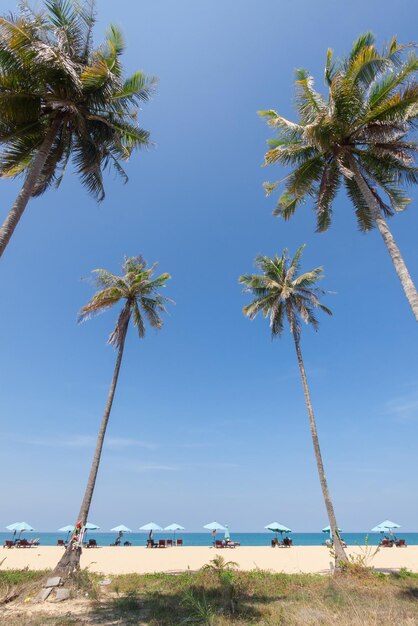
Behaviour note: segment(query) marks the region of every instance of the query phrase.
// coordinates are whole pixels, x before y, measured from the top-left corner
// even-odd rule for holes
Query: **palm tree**
[[[278,137],[269,143],[271,147],[265,156],[265,164],[278,164],[295,167],[285,179],[285,188],[273,213],[288,220],[300,204],[310,197],[315,205],[318,232],[326,230],[331,223],[333,202],[342,182],[355,210],[360,231],[368,231],[377,226],[386,246],[413,312],[418,321],[418,294],[401,254],[389,229],[386,219],[405,209],[410,201],[403,189],[403,184],[418,183],[418,169],[414,163],[418,145],[409,138],[418,116],[418,85],[415,78],[418,67],[418,59],[414,52],[405,53],[407,46],[400,46],[394,38],[382,53],[377,50],[374,36],[367,32],[356,40],[348,57],[334,62],[332,56],[332,50],[328,50],[325,69],[325,80],[328,87],[328,98],[324,97],[314,89],[313,79],[306,70],[300,69],[296,71],[296,101],[300,121],[293,123],[272,110],[260,111],[271,127],[278,131]],[[280,183],[265,183],[267,195]]]
[[[304,246],[300,246],[290,263],[285,249],[281,257],[270,258],[266,256],[257,257],[255,263],[261,274],[244,275],[239,278],[239,283],[245,285],[244,292],[252,293],[254,300],[242,310],[252,321],[261,311],[265,318],[269,318],[272,338],[280,337],[283,333],[286,319],[294,340],[307,409],[319,478],[332,534],[336,561],[348,561],[338,533],[338,527],[327,483],[305,369],[300,346],[301,328],[300,320],[318,330],[318,321],[315,315],[315,309],[319,309],[331,316],[331,311],[319,301],[319,296],[325,292],[314,285],[323,277],[322,266],[299,275],[300,259]]]
[[[0,177],[24,177],[23,185],[0,231],[0,257],[5,250],[30,198],[41,195],[50,187],[58,187],[70,157],[85,189],[100,201],[104,198],[103,170],[112,167],[126,182],[127,176],[120,162],[129,159],[133,149],[149,145],[149,133],[141,128],[136,119],[140,102],[148,101],[155,85],[155,79],[147,77],[140,71],[125,79],[120,58],[125,46],[120,30],[114,26],[109,27],[104,44],[95,50],[92,44],[92,30],[96,20],[92,1],[83,5],[77,0],[44,0],[45,10],[36,14],[23,0],[19,5],[20,9],[17,15],[0,17],[0,145]]]
[[[153,276],[157,263],[148,268],[142,257],[129,257],[122,266],[123,275],[119,276],[103,269],[94,270],[96,285],[100,288],[81,310],[78,321],[82,322],[118,304],[123,303],[116,325],[109,337],[108,343],[117,349],[117,358],[104,412],[100,426],[88,481],[78,516],[76,527],[83,529],[88,517],[101,457],[105,435],[113,402],[121,364],[128,327],[131,319],[138,332],[139,338],[143,338],[145,334],[145,320],[154,328],[159,329],[164,325],[159,313],[165,312],[165,305],[168,300],[157,291],[172,277],[166,272],[154,279]],[[78,568],[81,552],[81,542],[72,540],[67,548],[55,571],[61,575],[68,575]]]

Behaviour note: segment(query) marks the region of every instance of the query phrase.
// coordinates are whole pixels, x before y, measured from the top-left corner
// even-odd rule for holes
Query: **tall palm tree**
[[[325,474],[314,415],[300,346],[301,328],[301,321],[311,325],[317,331],[318,321],[315,315],[315,309],[319,309],[331,316],[331,311],[319,301],[319,296],[326,292],[316,287],[317,281],[323,277],[321,266],[303,274],[299,274],[301,256],[304,246],[300,246],[290,263],[286,249],[280,258],[276,255],[272,258],[265,256],[257,257],[255,263],[261,273],[250,275],[242,275],[238,281],[245,286],[244,291],[254,295],[254,300],[242,310],[252,321],[260,311],[269,320],[272,338],[280,337],[283,333],[286,319],[293,336],[304,393],[320,483],[331,529],[335,554],[337,562],[347,560],[338,532],[338,526]]]
[[[418,117],[418,85],[416,81],[418,59],[415,53],[393,40],[381,54],[377,49],[374,36],[367,32],[356,40],[348,57],[333,62],[332,51],[328,50],[325,69],[325,79],[328,89],[328,97],[324,97],[314,89],[313,79],[306,70],[300,69],[296,72],[296,102],[299,118],[297,123],[291,122],[272,110],[260,111],[272,128],[278,131],[278,137],[270,142],[270,149],[265,156],[265,164],[279,164],[295,168],[285,178],[285,188],[273,213],[288,220],[300,204],[311,198],[315,206],[318,232],[326,230],[331,223],[333,202],[342,182],[354,207],[360,231],[367,231],[377,226],[386,246],[415,317],[418,321],[418,294],[404,261],[385,219],[406,208],[410,201],[403,189],[403,184],[418,183],[418,169],[415,163],[417,145],[410,137]],[[279,183],[264,183],[268,195]]]
[[[93,2],[82,3],[78,0],[44,0],[45,10],[36,14],[25,1],[19,2],[19,14],[0,17],[0,162],[0,177],[24,177],[23,185],[0,231],[0,257],[5,250],[30,198],[41,195],[51,186],[56,187],[60,184],[68,161],[72,158],[73,165],[86,189],[100,201],[104,198],[103,170],[112,167],[126,182],[127,176],[120,162],[128,160],[134,149],[149,145],[149,133],[141,128],[137,121],[139,103],[148,101],[155,85],[155,78],[148,78],[140,71],[125,79],[120,58],[124,49],[123,36],[117,26],[109,26],[104,44],[95,49],[92,43],[92,30],[96,20]]]
[[[165,312],[165,305],[169,300],[158,292],[171,277],[167,272],[153,279],[156,264],[148,268],[142,257],[129,257],[122,266],[123,275],[119,276],[103,269],[94,270],[96,285],[100,288],[81,310],[79,317],[80,322],[88,319],[93,315],[101,313],[117,304],[123,303],[116,325],[109,337],[108,343],[117,349],[117,358],[104,412],[100,426],[89,476],[76,524],[81,530],[86,524],[92,499],[101,457],[105,435],[114,398],[129,324],[131,319],[138,332],[139,338],[143,338],[145,334],[145,319],[153,328],[160,329],[163,323],[160,313]],[[55,571],[62,575],[67,575],[79,567],[81,548],[80,542],[75,540],[69,544]]]

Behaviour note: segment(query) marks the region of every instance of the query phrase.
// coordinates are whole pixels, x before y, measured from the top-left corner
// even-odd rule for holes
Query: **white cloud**
[[[401,396],[394,398],[387,402],[385,407],[386,413],[393,416],[401,421],[410,421],[418,419],[418,398],[417,394],[408,394],[410,395]]]
[[[26,444],[34,446],[56,447],[67,448],[93,448],[96,442],[96,436],[92,435],[80,435],[57,437],[44,436],[26,437],[20,437],[12,434],[2,436],[3,441],[7,440],[22,444]],[[110,437],[105,438],[104,447],[110,449],[133,448],[137,447],[151,449],[158,447],[154,443],[132,438],[114,437]]]

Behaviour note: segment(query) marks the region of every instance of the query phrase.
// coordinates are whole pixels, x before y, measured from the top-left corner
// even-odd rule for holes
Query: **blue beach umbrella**
[[[149,522],[151,523],[145,524],[145,525],[140,527],[140,530],[149,531],[162,531],[163,529],[162,527],[157,524],[153,522]]]
[[[58,532],[66,532],[67,534],[66,540],[68,543],[69,535],[69,534],[73,532],[74,530],[74,526],[72,525],[68,525],[58,529]]]
[[[174,523],[164,528],[164,530],[173,532],[173,540],[175,540],[175,535],[176,531],[183,530],[185,530],[185,528],[180,525],[176,523]]]
[[[230,539],[230,534],[228,526],[226,526],[226,528],[224,536],[225,541]]]
[[[35,529],[25,522],[17,522],[5,527],[9,530],[14,531],[21,531],[19,532],[28,531],[35,531],[33,530]]]
[[[373,532],[379,532],[384,533],[382,532],[388,531],[392,533],[394,529],[400,528],[400,525],[397,524],[388,520],[385,520],[385,521],[379,524],[370,530]]]
[[[141,530],[149,531],[149,540],[152,540],[152,535],[153,531],[160,531],[164,530],[157,524],[153,522],[144,525],[140,527],[140,531]]]
[[[101,528],[93,523],[87,522],[85,525],[85,530],[96,530]]]
[[[212,534],[215,540],[216,537],[216,532],[219,531],[226,531],[227,529],[226,527],[219,523],[215,521],[214,522],[204,525],[203,528],[207,529],[212,531]]]
[[[205,525],[204,526],[203,528],[210,530],[220,531],[224,531],[226,530],[225,526],[222,525],[215,521],[215,522],[210,523]]]
[[[264,528],[269,530],[273,532],[280,533],[281,535],[284,533],[288,533],[292,532],[291,529],[290,529],[283,525],[277,522],[273,522],[268,525],[264,527]]]
[[[328,533],[330,537],[331,542],[332,540],[332,533],[330,525],[327,526],[322,529],[323,534],[324,533]],[[341,533],[343,531],[339,528],[337,529],[338,533]]]
[[[109,530],[116,532],[125,532],[129,533],[133,531],[132,530],[124,525],[122,524],[111,529]]]
[[[18,530],[19,532],[19,539],[20,537],[21,533],[25,531],[35,531],[33,530],[35,529],[25,522],[17,522],[5,527],[9,530],[14,532],[15,534]]]

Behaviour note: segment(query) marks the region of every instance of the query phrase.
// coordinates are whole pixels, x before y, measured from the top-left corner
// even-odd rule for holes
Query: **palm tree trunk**
[[[45,137],[43,142],[34,158],[21,190],[18,195],[13,205],[0,230],[0,257],[2,256],[21,218],[29,200],[32,196],[49,154],[58,130],[62,122],[61,118],[57,116],[53,122]]]
[[[382,214],[375,198],[368,185],[362,175],[354,158],[350,158],[350,168],[354,175],[354,179],[359,189],[370,208],[375,222],[387,248],[404,291],[417,322],[418,320],[418,294],[416,289],[400,251],[388,226]]]
[[[293,328],[293,333],[298,362],[301,376],[309,420],[312,439],[316,460],[320,483],[331,529],[336,562],[347,562],[348,560],[344,550],[339,536],[338,527],[331,498],[329,491],[325,474],[314,415],[302,356],[297,331]]]
[[[97,438],[96,446],[87,484],[77,521],[83,527],[85,526],[88,516],[94,490],[101,457],[106,431],[110,415],[115,393],[124,349],[125,340],[130,318],[130,313],[124,318],[124,325],[121,331],[121,336],[117,358],[105,408]],[[81,546],[73,547],[70,542],[55,569],[53,574],[65,577],[71,575],[74,571],[79,569],[81,550]]]

